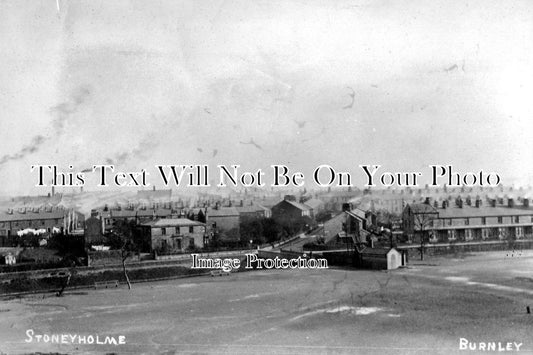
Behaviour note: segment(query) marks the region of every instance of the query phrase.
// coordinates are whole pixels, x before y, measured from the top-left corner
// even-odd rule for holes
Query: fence
[[[424,254],[429,256],[434,255],[442,255],[466,252],[498,251],[512,250],[533,249],[533,240],[516,240],[512,241],[496,241],[474,242],[461,242],[451,243],[429,244],[424,245]],[[411,245],[401,245],[396,248],[399,250],[403,250],[407,251],[410,258],[420,256],[420,245],[413,244]]]

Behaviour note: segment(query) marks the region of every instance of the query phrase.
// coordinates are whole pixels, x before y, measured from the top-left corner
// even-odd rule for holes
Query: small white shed
[[[385,269],[387,270],[396,269],[402,266],[402,254],[394,248],[366,248],[360,252],[362,264],[373,269]]]

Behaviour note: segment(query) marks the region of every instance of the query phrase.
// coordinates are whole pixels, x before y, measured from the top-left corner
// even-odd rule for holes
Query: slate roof
[[[366,218],[366,212],[360,209],[357,208],[350,211],[346,211],[346,213],[357,218],[364,219]]]
[[[217,209],[212,208],[208,208],[207,213],[208,218],[211,217],[224,217],[239,216],[239,211],[234,207],[221,207]]]
[[[266,209],[266,208],[259,206],[254,206],[239,206],[235,207],[238,212],[241,213],[264,213]]]
[[[412,203],[414,204],[409,204],[409,206],[413,212],[414,213],[429,214],[433,213],[437,213],[437,210],[432,206],[428,204],[422,203]]]
[[[321,206],[322,205],[324,205],[323,201],[320,201],[322,200],[312,198],[304,202],[304,204],[308,206],[313,209],[315,209]]]
[[[50,212],[42,211],[36,212],[28,211],[24,213],[20,213],[18,210],[14,210],[12,214],[6,213],[0,213],[0,222],[19,221],[33,220],[56,219],[62,219],[66,215],[67,211],[63,210],[54,211]]]
[[[308,211],[312,208],[304,204],[295,201],[283,200],[286,202],[303,211]]]
[[[144,223],[140,224],[143,226],[158,227],[172,227],[193,226],[202,226],[206,225],[202,223],[197,221],[193,221],[185,218],[173,218],[171,219],[167,218],[165,219],[159,219],[151,221]]]
[[[472,207],[466,206],[462,208],[453,208],[439,209],[438,214],[439,218],[456,218],[479,217],[509,216],[520,216],[529,215],[533,216],[533,209],[507,208],[509,207],[492,207],[488,206]]]

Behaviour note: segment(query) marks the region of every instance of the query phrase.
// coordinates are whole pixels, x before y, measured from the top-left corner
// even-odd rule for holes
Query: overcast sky
[[[390,171],[424,171],[428,164],[453,164],[458,171],[496,171],[506,184],[530,184],[533,179],[532,116],[533,97],[533,3],[529,1],[402,1],[83,1],[14,1],[0,1],[0,155],[0,194],[45,192],[34,187],[37,175],[29,173],[31,164],[73,165],[78,170],[112,161],[120,170],[137,170],[157,164],[206,163],[212,165],[238,163],[252,170],[280,162],[305,173],[323,162],[354,173],[358,164],[379,164]]]

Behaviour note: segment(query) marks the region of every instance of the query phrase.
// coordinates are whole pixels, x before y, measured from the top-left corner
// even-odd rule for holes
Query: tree
[[[62,296],[65,289],[70,283],[71,278],[74,272],[73,268],[71,271],[67,272],[65,276],[62,280],[62,284],[61,288],[56,294],[57,297],[61,297]]]
[[[251,239],[254,244],[272,243],[279,240],[282,230],[281,225],[271,218],[247,218],[241,221],[239,230],[241,243],[243,245],[248,245]]]
[[[377,211],[377,222],[378,226],[384,226],[390,229],[392,225],[392,221],[400,218],[400,216],[385,209],[381,209]]]
[[[303,216],[295,218],[289,216],[284,218],[279,219],[278,223],[279,223],[288,236],[292,236],[301,232],[306,232],[313,228],[316,223],[308,216]]]
[[[70,266],[74,263],[80,266],[82,265],[82,258],[86,258],[86,255],[83,237],[71,235],[66,235],[63,233],[58,233],[60,234],[55,234],[50,237],[47,244],[46,248],[57,250],[57,254],[62,257],[62,263],[65,266]]]
[[[429,241],[429,237],[428,230],[434,218],[434,212],[424,211],[418,211],[414,213],[414,228],[415,234],[417,231],[419,235],[420,247],[420,251],[421,261],[424,257],[425,244]]]
[[[132,256],[139,250],[138,246],[134,239],[134,235],[135,221],[122,221],[120,220],[115,223],[113,230],[111,234],[108,238],[108,242],[112,248],[120,251],[121,260],[123,271],[124,276],[128,286],[128,289],[132,289],[131,284],[127,271],[126,266],[126,260]]]
[[[264,218],[266,219],[262,219],[262,223],[263,235],[267,242],[272,243],[280,240],[281,232],[282,234],[282,229],[281,227],[274,219],[270,218]]]
[[[240,233],[241,243],[244,245],[248,245],[251,240],[255,244],[262,244],[267,240],[264,236],[263,219],[255,218],[250,218],[243,220],[240,224]]]
[[[321,211],[316,214],[315,219],[317,223],[323,223],[331,219],[332,217],[332,213],[329,211]]]

